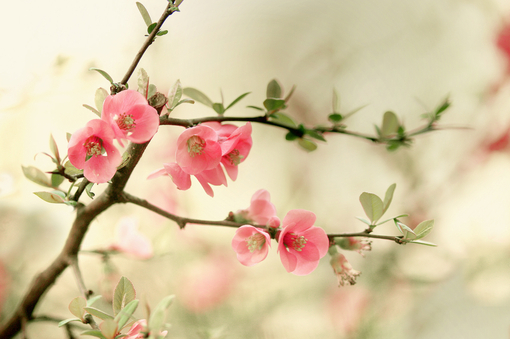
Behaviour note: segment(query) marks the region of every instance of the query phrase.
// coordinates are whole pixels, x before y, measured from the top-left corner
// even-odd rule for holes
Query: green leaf
[[[312,141],[304,138],[299,138],[298,140],[298,144],[304,149],[309,152],[313,151],[317,149],[317,145]]]
[[[406,225],[398,221],[395,221],[395,223],[400,232],[403,234],[405,240],[409,239],[412,240],[416,239],[416,235],[414,231]]]
[[[333,113],[328,116],[328,120],[332,122],[333,123],[337,123],[343,120],[343,116],[341,114],[337,113]]]
[[[114,320],[118,325],[119,330],[123,328],[126,323],[128,322],[135,311],[137,309],[139,302],[138,300],[133,300],[124,307],[117,315]]]
[[[88,196],[92,199],[95,197],[95,193],[91,192],[92,186],[93,188],[94,183],[90,182],[92,183],[87,184],[86,188],[85,189],[86,192]]]
[[[369,226],[371,226],[371,223],[365,219],[360,217],[356,217],[357,219],[366,224]]]
[[[147,96],[147,98],[151,98],[152,97],[156,94],[157,90],[157,87],[153,84],[149,84]]]
[[[98,300],[102,298],[102,295],[99,295],[92,297],[87,300],[87,307],[89,307]]]
[[[247,92],[245,93],[244,93],[238,97],[231,103],[227,106],[225,110],[227,110],[233,106],[241,100],[246,96],[252,92]]]
[[[109,95],[109,93],[103,88],[98,88],[95,93],[95,97],[94,99],[95,105],[99,114],[100,115],[101,115],[104,101]]]
[[[295,140],[299,138],[300,137],[291,132],[288,132],[285,137],[285,138],[287,141],[291,141]]]
[[[396,187],[396,183],[395,183],[391,185],[390,185],[385,194],[384,202],[383,205],[383,209],[382,213],[384,214],[387,210],[390,205],[391,202],[393,197],[394,191]]]
[[[178,106],[184,103],[194,104],[195,102],[194,100],[190,99],[183,99],[179,101],[173,108],[174,109]]]
[[[22,166],[22,170],[25,177],[33,182],[42,186],[48,187],[52,187],[52,184],[50,180],[46,175],[46,174],[37,168],[32,166],[28,166],[26,167]]]
[[[167,34],[168,32],[168,30],[162,30],[164,31],[160,31],[155,35],[159,36],[163,36]]]
[[[98,318],[103,320],[114,319],[114,317],[99,309],[92,307],[84,307],[85,311],[94,316]]]
[[[152,24],[152,21],[148,12],[144,6],[144,5],[139,2],[136,2],[136,4],[141,15],[146,25],[149,26]]]
[[[217,113],[222,116],[225,111],[225,109],[222,103],[213,103],[212,107],[215,111]]]
[[[39,192],[34,192],[34,194],[43,200],[50,203],[66,203],[65,199],[56,193],[56,191],[51,192],[47,192],[41,191]]]
[[[101,117],[101,113],[98,111],[97,110],[97,109],[90,106],[86,104],[83,104],[82,106],[88,109],[100,117]]]
[[[260,107],[254,106],[252,106],[250,105],[245,107],[255,109],[260,111],[264,111],[264,109]]]
[[[450,107],[451,103],[450,103],[448,98],[446,98],[444,102],[436,109],[435,114],[435,120],[439,120],[439,117],[440,119],[442,113]]]
[[[106,72],[100,69],[92,67],[92,68],[88,69],[92,71],[97,71],[99,73],[107,80],[113,85],[114,83],[112,77]]]
[[[296,122],[289,116],[287,114],[280,112],[275,112],[269,116],[269,119],[274,122],[280,123],[280,124],[296,128],[297,126]]]
[[[144,97],[148,98],[147,93],[149,81],[149,77],[146,71],[142,68],[140,68],[137,73],[137,83],[138,87],[137,91],[143,95]]]
[[[70,133],[66,133],[66,138],[68,142],[69,142],[72,136],[72,134]]]
[[[132,283],[126,278],[122,277],[117,285],[115,289],[114,296],[113,305],[114,315],[117,315],[120,310],[124,308],[127,304],[135,299],[136,293]]]
[[[151,314],[149,319],[148,326],[152,333],[159,333],[162,327],[165,322],[166,314],[167,309],[169,308],[174,298],[174,294],[169,296],[167,296],[160,301],[154,310]]]
[[[102,339],[106,339],[102,333],[98,330],[89,330],[81,333],[81,335],[85,335],[94,336]]]
[[[75,297],[70,303],[68,307],[71,313],[75,316],[84,321],[84,317],[85,313],[84,307],[86,307],[86,299],[82,297]]]
[[[290,98],[294,92],[296,87],[294,84],[293,86],[288,94],[284,99],[285,102],[288,102]]]
[[[306,129],[304,133],[318,140],[326,142],[326,140],[322,135],[322,134],[312,129]]]
[[[58,323],[58,327],[61,327],[65,325],[70,322],[77,321],[82,322],[82,320],[78,318],[71,318],[63,320]]]
[[[65,173],[68,175],[72,175],[70,176],[81,174],[83,173],[83,170],[77,169],[70,161],[66,161],[65,165],[64,163]]]
[[[63,182],[65,178],[59,174],[53,174],[52,173],[51,178],[52,187],[58,188],[62,182]]]
[[[437,247],[437,245],[433,243],[419,240],[411,240],[413,241],[409,241],[409,243],[412,243],[424,245],[433,247]]]
[[[267,111],[272,111],[281,109],[286,107],[285,105],[285,101],[281,99],[275,99],[269,98],[265,100],[264,100],[263,104]]]
[[[382,125],[381,128],[381,136],[385,138],[390,137],[396,134],[400,125],[397,117],[394,112],[388,111],[384,113]]]
[[[363,105],[361,106],[356,108],[349,112],[345,114],[343,119],[345,119],[351,116],[367,106],[369,105]]]
[[[420,239],[424,237],[430,233],[432,231],[434,223],[434,220],[426,220],[418,224],[414,230],[414,232],[416,235],[416,239]]]
[[[55,158],[57,161],[57,163],[60,163],[60,158],[59,154],[58,147],[52,135],[50,133],[50,138],[49,142],[50,150],[55,157]]]
[[[114,338],[118,328],[117,324],[114,320],[110,319],[107,319],[102,322],[99,326],[100,329],[105,338],[109,339],[113,339]]]
[[[267,86],[266,95],[267,98],[274,98],[278,99],[281,98],[282,94],[282,91],[280,86],[276,80],[274,79],[270,81]]]
[[[157,23],[154,23],[150,24],[147,28],[147,30],[148,34],[152,34],[151,33],[157,25]]]
[[[185,95],[196,101],[201,103],[207,106],[212,108],[213,104],[213,103],[205,94],[195,88],[187,87],[183,89],[184,96]]]
[[[378,219],[382,216],[383,212],[383,203],[381,199],[376,195],[371,193],[363,192],[359,199],[365,212],[365,213],[373,225],[377,222]]]
[[[378,226],[383,224],[389,221],[404,217],[405,217],[409,216],[407,214],[403,214],[392,218],[387,219],[381,222],[379,222],[374,226]]]
[[[176,107],[182,96],[183,92],[182,86],[181,85],[180,80],[177,80],[176,82],[168,94],[168,105],[170,109],[172,109]]]

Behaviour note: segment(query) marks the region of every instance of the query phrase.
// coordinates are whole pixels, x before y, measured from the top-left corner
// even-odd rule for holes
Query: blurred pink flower
[[[194,175],[206,170],[210,170],[216,167],[220,163],[222,154],[220,145],[217,141],[219,137],[214,129],[206,125],[198,125],[198,126],[186,129],[177,139],[176,161],[183,171],[190,175]]]
[[[234,237],[232,241],[232,247],[237,254],[237,258],[244,266],[251,266],[264,260],[267,256],[269,249],[271,240],[269,234],[264,230],[248,225],[244,225],[237,229]]]
[[[230,257],[222,254],[212,254],[193,265],[188,265],[188,271],[181,276],[177,298],[184,307],[193,312],[198,313],[206,312],[214,308],[225,301],[232,291],[234,286],[237,282],[238,278],[235,268],[237,265],[231,261]]]
[[[137,222],[134,218],[124,217],[118,222],[117,229],[116,240],[110,247],[110,249],[125,253],[141,259],[147,259],[153,257],[153,252],[152,245],[148,238],[139,232]]]
[[[101,114],[101,118],[112,126],[113,131],[120,144],[122,145],[122,139],[127,139],[137,144],[141,144],[150,140],[158,130],[159,124],[159,115],[155,108],[149,105],[147,101],[143,95],[134,90],[128,89],[117,94],[107,96],[103,104],[103,110]]]
[[[68,156],[70,161],[76,168],[84,170],[84,175],[90,182],[97,183],[105,183],[113,177],[118,167],[122,162],[122,158],[119,152],[113,144],[114,133],[109,124],[100,119],[95,119],[88,122],[86,127],[79,129],[74,133],[69,141],[68,148]]]
[[[356,279],[361,273],[361,272],[354,270],[350,263],[347,260],[344,255],[337,252],[333,254],[331,258],[330,263],[337,277],[339,286],[343,286],[347,284],[352,285],[356,284]]]
[[[247,209],[237,211],[234,217],[236,221],[241,223],[248,222],[254,222],[260,225],[267,225],[270,219],[274,227],[278,227],[280,222],[276,215],[276,209],[274,205],[270,201],[270,194],[267,190],[261,189],[253,194],[250,205]]]
[[[328,252],[329,245],[329,241],[328,237],[322,228],[313,226],[316,219],[315,214],[309,211],[296,209],[289,211],[282,221],[282,230],[278,238],[279,243],[278,250],[283,265],[287,271],[297,275],[305,275],[311,273],[318,265],[319,260]]]
[[[338,245],[343,249],[348,250],[355,251],[357,252],[364,257],[364,255],[363,251],[371,251],[371,241],[364,239],[356,237],[348,237],[344,238],[336,239],[335,242]]]
[[[327,308],[332,324],[342,337],[352,338],[356,337],[355,333],[359,328],[364,317],[368,309],[370,300],[370,294],[368,290],[359,286],[354,286],[348,289],[340,289],[336,288],[328,294],[328,301]]]

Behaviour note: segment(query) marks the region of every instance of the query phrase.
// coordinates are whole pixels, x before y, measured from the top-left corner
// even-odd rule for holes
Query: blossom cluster
[[[72,165],[79,169],[83,169],[85,178],[94,183],[104,183],[110,180],[116,172],[117,168],[123,161],[119,151],[113,143],[116,139],[122,147],[124,139],[136,143],[143,143],[149,141],[157,131],[159,126],[159,117],[156,109],[149,105],[145,97],[135,90],[126,90],[117,94],[106,97],[102,107],[101,119],[94,119],[88,122],[85,127],[78,130],[71,136],[68,146],[68,156]]]
[[[238,211],[234,216],[234,221],[251,222],[268,226],[265,228],[255,227],[251,225],[244,225],[237,230],[232,242],[232,246],[237,255],[238,260],[244,265],[251,266],[262,261],[267,257],[270,245],[271,235],[278,241],[278,251],[283,265],[287,271],[297,275],[305,275],[310,273],[318,266],[319,260],[327,254],[330,243],[327,235],[322,228],[314,226],[316,217],[313,212],[297,209],[289,211],[281,223],[280,229],[280,221],[276,215],[276,209],[270,201],[269,192],[259,189],[252,198],[249,209]]]
[[[251,150],[252,142],[251,134],[252,130],[250,122],[240,127],[230,124],[221,124],[217,122],[207,122],[187,129],[178,137],[175,157],[177,161],[163,164],[163,168],[155,171],[148,176],[149,180],[163,175],[169,175],[179,190],[188,190],[191,186],[191,176],[195,176],[207,194],[213,197],[214,193],[210,185],[222,185],[227,186],[227,182],[224,169],[233,182],[237,179],[238,171],[238,165],[245,160]]]

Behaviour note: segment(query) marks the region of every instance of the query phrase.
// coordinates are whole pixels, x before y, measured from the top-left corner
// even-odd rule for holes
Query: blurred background
[[[82,247],[86,250],[106,249],[116,241],[116,229],[121,223],[134,223],[151,242],[155,255],[146,261],[127,255],[114,255],[107,261],[91,253],[79,256],[87,288],[108,297],[121,275],[131,279],[140,299],[153,307],[167,294],[177,295],[171,309],[169,338],[506,338],[510,337],[510,76],[510,3],[502,0],[443,0],[317,1],[185,1],[164,26],[170,33],[157,39],[140,64],[160,91],[166,94],[178,78],[183,85],[198,88],[219,103],[222,91],[227,104],[244,92],[252,92],[228,113],[246,117],[257,113],[246,105],[262,106],[268,81],[276,77],[287,92],[297,85],[287,113],[309,126],[326,122],[330,113],[333,88],[339,93],[341,114],[367,105],[346,121],[349,130],[373,134],[385,111],[393,110],[409,130],[421,125],[420,115],[434,109],[448,96],[453,104],[440,122],[446,129],[417,137],[412,147],[389,153],[385,148],[350,136],[332,135],[311,154],[284,140],[285,132],[268,126],[253,125],[254,145],[248,158],[240,167],[238,180],[227,187],[214,187],[215,198],[207,196],[196,180],[189,191],[178,191],[167,176],[147,181],[147,175],[173,159],[174,143],[182,128],[162,125],[129,183],[126,190],[180,215],[211,220],[224,219],[229,212],[248,207],[252,193],[261,188],[268,190],[281,218],[292,208],[308,209],[318,215],[316,224],[330,233],[363,231],[363,225],[355,217],[364,215],[358,197],[364,190],[381,196],[392,183],[398,184],[387,218],[407,212],[406,224],[413,226],[426,219],[435,219],[435,229],[426,239],[439,245],[435,248],[414,245],[400,246],[385,240],[374,241],[365,258],[354,252],[343,252],[355,269],[363,272],[355,286],[339,287],[326,256],[312,274],[300,278],[284,271],[274,244],[267,260],[251,268],[240,265],[230,245],[234,229],[191,225],[182,231],[173,223],[135,206],[115,206],[95,220]],[[47,266],[60,251],[75,214],[70,207],[45,203],[31,192],[45,190],[24,178],[21,166],[35,166],[46,172],[54,169],[50,159],[39,153],[47,151],[50,132],[65,155],[67,132],[72,133],[96,116],[81,105],[94,105],[94,90],[110,85],[89,67],[100,67],[119,82],[145,38],[145,25],[134,2],[121,0],[74,2],[58,0],[46,1],[3,2],[0,6],[1,55],[0,59],[0,322],[11,315],[33,276]],[[80,293],[70,271],[64,272],[36,309],[36,314],[62,319],[71,317],[66,305]],[[28,338],[67,338],[54,322],[38,322],[28,326]],[[181,106],[173,113],[177,117],[212,116],[215,112],[198,104]],[[166,5],[165,0],[148,0],[143,2],[155,22]],[[390,222],[375,229],[378,234],[399,235]],[[135,315],[146,317],[142,306]],[[97,306],[109,310],[104,300]]]

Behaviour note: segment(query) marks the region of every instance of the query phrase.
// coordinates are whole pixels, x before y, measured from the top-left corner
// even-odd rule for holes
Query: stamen
[[[299,236],[295,233],[285,234],[284,244],[285,244],[287,248],[291,247],[295,250],[299,252],[301,252],[305,246],[307,242],[307,239],[303,236]]]
[[[244,157],[245,156],[240,155],[240,154],[239,150],[235,149],[234,150],[230,152],[227,156],[227,157],[231,164],[236,166],[239,165]]]
[[[194,135],[187,140],[188,153],[189,153],[191,157],[195,157],[197,155],[201,155],[206,144],[205,140],[198,136]]]
[[[85,141],[84,146],[85,147],[87,152],[86,153],[87,160],[94,156],[98,156],[102,154],[104,149],[102,146],[102,140],[99,138],[95,136],[91,136]]]
[[[265,236],[260,233],[256,233],[245,239],[248,248],[251,253],[252,253],[256,250],[261,250],[266,241]]]
[[[123,113],[122,113],[115,119],[119,128],[124,131],[130,131],[136,127],[136,123],[135,120],[131,114]]]

